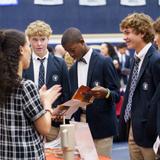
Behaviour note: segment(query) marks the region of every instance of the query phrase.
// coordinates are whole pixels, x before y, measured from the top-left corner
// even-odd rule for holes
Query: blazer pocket
[[[152,137],[156,135],[156,120],[155,115],[154,117],[150,118],[152,117],[148,117],[148,119],[145,123],[145,127],[146,131],[148,134],[148,136]]]
[[[142,119],[141,121],[142,123],[146,123],[147,121],[147,119]]]

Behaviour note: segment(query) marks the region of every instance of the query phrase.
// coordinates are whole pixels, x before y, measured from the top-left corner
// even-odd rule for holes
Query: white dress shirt
[[[93,50],[91,47],[89,50],[83,57],[85,59],[86,63],[85,63],[81,61],[78,62],[77,66],[78,80],[78,87],[82,86],[80,85],[85,85],[85,86],[87,85],[88,71],[90,61],[91,55],[93,51]],[[81,106],[82,110],[86,110],[86,106],[82,107]]]
[[[89,50],[83,57],[86,61],[88,63],[86,63],[79,61],[77,65],[78,80],[78,87],[82,86],[80,85],[85,85],[86,87],[87,83],[88,72],[89,64],[90,60],[92,52],[93,52],[93,50],[91,47]]]
[[[43,57],[41,58],[38,56],[33,52],[32,54],[33,64],[34,77],[34,81],[37,87],[38,87],[39,72],[40,64],[41,64],[39,60],[38,59],[38,58],[42,59],[45,58],[44,62],[43,63],[45,71],[45,78],[44,79],[46,84],[46,79],[47,65],[49,53],[48,51],[47,54]]]
[[[135,57],[136,55],[139,59],[140,57],[140,60],[138,72],[140,71],[143,61],[148,51],[152,44],[151,43],[151,42],[147,44],[138,54],[135,52]]]

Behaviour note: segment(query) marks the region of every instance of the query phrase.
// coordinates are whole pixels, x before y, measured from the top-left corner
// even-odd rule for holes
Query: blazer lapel
[[[129,92],[130,85],[131,83],[131,79],[133,78],[131,78],[133,73],[133,69],[135,64],[135,59],[133,57],[131,67],[131,71],[129,77],[127,86],[126,91],[127,92]],[[128,94],[127,93],[127,95],[128,95]]]
[[[74,89],[77,89],[78,87],[78,77],[77,66],[78,62],[77,62],[73,65],[75,65],[74,68],[74,76],[73,74],[74,78],[74,82],[73,85]],[[71,83],[71,85],[72,85],[72,84]]]
[[[29,76],[27,77],[34,82],[34,75],[33,62],[33,58],[31,57],[30,67],[28,68],[28,72],[27,70]]]
[[[139,81],[140,80],[143,73],[149,61],[149,59],[152,54],[154,48],[152,46],[148,51],[143,61],[139,74],[137,81],[137,85]]]
[[[93,51],[91,56],[90,60],[89,64],[90,62],[89,66],[87,80],[87,86],[89,86],[89,82],[90,83],[93,71],[96,65],[95,64],[97,60],[96,57],[97,56],[96,52]]]
[[[47,67],[46,80],[46,83],[47,85],[50,78],[50,74],[51,76],[52,70],[51,70],[53,63],[52,65],[53,62],[52,57],[49,53]],[[53,67],[55,67],[54,65]]]
[[[78,87],[78,78],[77,65],[78,62],[76,61],[70,69],[69,72],[70,77],[71,89],[71,95],[75,95],[74,94]]]

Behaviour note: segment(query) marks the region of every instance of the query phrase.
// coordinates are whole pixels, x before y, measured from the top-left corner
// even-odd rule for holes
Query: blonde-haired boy
[[[157,122],[158,114],[157,105],[160,103],[158,99],[154,98],[159,96],[159,91],[157,87],[160,85],[160,56],[157,52],[156,48],[152,44],[154,38],[153,25],[152,27],[153,20],[147,15],[143,13],[134,13],[129,15],[122,20],[120,24],[120,29],[122,32],[124,41],[126,42],[127,48],[136,50],[134,56],[133,63],[129,77],[129,78],[121,114],[120,123],[121,130],[119,131],[124,131],[126,128],[129,129],[129,136],[128,140],[130,156],[130,160],[155,160],[156,156],[153,150],[153,145],[156,139],[160,132],[159,128],[159,124],[155,122]]]
[[[55,102],[52,106],[54,108],[58,105],[63,103],[69,99],[70,97],[70,88],[69,77],[67,68],[66,64],[62,58],[55,57],[51,52],[50,54],[47,48],[50,36],[51,36],[52,32],[50,25],[40,20],[36,20],[28,25],[25,31],[26,34],[29,40],[31,46],[32,52],[30,67],[26,70],[23,73],[23,77],[27,79],[33,80],[39,89],[45,84],[47,88],[49,88],[54,85],[57,84],[61,85],[62,89],[62,93],[61,95]],[[58,134],[59,130],[59,124],[61,123],[53,122],[52,123],[52,128],[49,135],[47,136],[47,140],[49,141],[55,139]]]

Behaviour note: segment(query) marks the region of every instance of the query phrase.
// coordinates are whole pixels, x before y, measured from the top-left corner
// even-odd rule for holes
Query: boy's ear
[[[21,45],[19,48],[21,55],[23,55],[23,47]]]
[[[80,43],[84,44],[84,39],[80,39]]]
[[[84,42],[84,39],[82,38],[81,37],[80,42]]]
[[[141,33],[141,37],[144,38],[145,34],[143,33]]]

